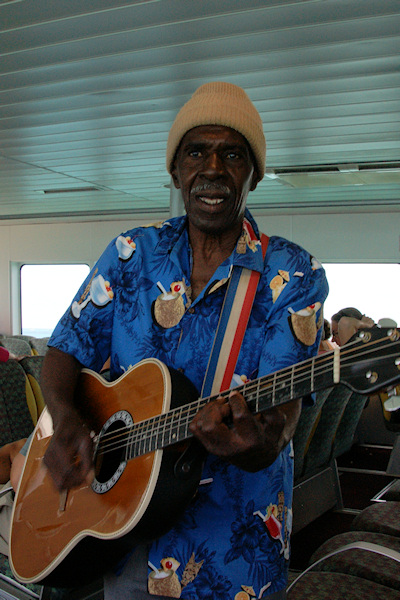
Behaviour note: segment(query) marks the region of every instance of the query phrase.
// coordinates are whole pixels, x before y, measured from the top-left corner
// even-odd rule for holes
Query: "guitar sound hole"
[[[109,418],[103,427],[99,435],[99,440],[96,448],[94,460],[95,466],[95,478],[92,484],[92,489],[97,493],[103,494],[113,487],[121,476],[125,468],[127,461],[127,432],[132,425],[133,421],[130,414],[125,411],[120,411]]]

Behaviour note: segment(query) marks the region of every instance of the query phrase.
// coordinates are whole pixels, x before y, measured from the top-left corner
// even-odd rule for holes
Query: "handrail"
[[[300,574],[290,585],[287,589],[287,594],[302,577],[320,563],[329,558],[345,551],[355,549],[359,549],[364,550],[385,556],[394,560],[400,563],[400,552],[385,547],[374,543],[361,541],[357,541],[345,545],[333,551],[317,560]]]

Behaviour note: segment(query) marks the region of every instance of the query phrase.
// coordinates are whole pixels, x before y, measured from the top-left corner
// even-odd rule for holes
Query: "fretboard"
[[[280,405],[334,384],[334,353],[333,351],[280,370],[274,373],[246,383],[234,389],[243,394],[250,411],[255,414],[272,407]],[[168,412],[135,424],[127,432],[127,459],[133,458],[160,449],[164,448],[192,437],[189,427],[192,420],[202,407],[219,396],[228,397],[232,389],[206,398],[202,398]]]

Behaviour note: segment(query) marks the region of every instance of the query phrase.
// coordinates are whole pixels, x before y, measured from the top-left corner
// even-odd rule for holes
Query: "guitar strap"
[[[260,276],[259,272],[235,265],[232,270],[224,300],[202,388],[201,397],[208,397],[230,388],[232,379],[250,314]],[[245,225],[248,236],[251,241],[258,241],[250,223],[246,220]],[[261,246],[264,259],[267,250],[269,239],[265,234],[261,234]]]

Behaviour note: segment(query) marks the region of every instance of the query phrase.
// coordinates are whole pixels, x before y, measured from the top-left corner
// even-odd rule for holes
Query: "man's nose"
[[[209,177],[217,177],[221,175],[224,171],[224,165],[222,159],[217,152],[208,154],[205,160],[203,170],[205,174]]]

